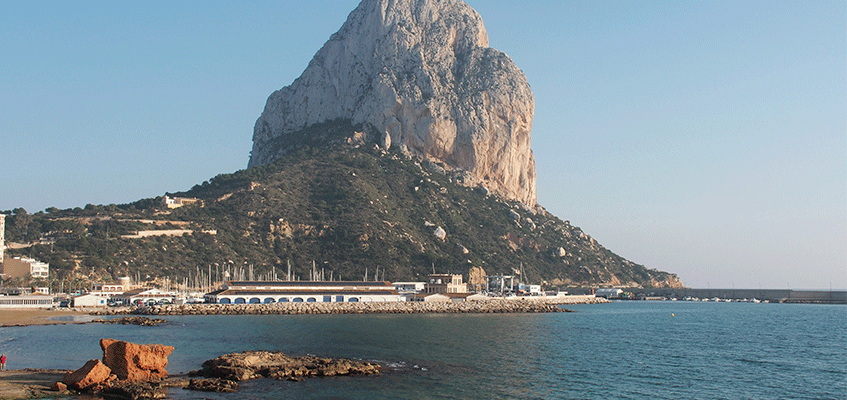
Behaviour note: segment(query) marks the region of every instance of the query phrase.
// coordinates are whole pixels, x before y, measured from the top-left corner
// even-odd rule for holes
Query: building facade
[[[181,207],[187,205],[194,204],[201,200],[194,198],[172,197],[166,195],[162,198],[162,202],[167,208],[172,209]]]
[[[2,266],[4,262],[5,252],[5,220],[6,214],[0,214],[0,266]]]
[[[119,302],[124,305],[145,305],[161,303],[173,303],[179,297],[179,293],[173,292],[168,292],[155,288],[141,288],[127,291],[119,294],[115,294],[110,297],[112,301]]]
[[[10,278],[19,277],[24,277],[41,278],[45,279],[49,277],[49,264],[25,257],[6,258],[3,263],[3,274]]]
[[[247,304],[296,303],[304,302],[308,303],[329,302],[394,302],[401,301],[401,297],[390,282],[352,281],[227,281],[223,289],[205,295],[206,303],[227,304]]]
[[[12,296],[4,295],[0,295],[0,308],[52,308],[53,304],[53,300],[51,296],[47,295],[18,295]]]
[[[426,284],[425,293],[467,293],[467,285],[463,281],[461,274],[430,274],[428,282]]]
[[[107,298],[93,294],[87,294],[74,297],[73,297],[72,301],[73,307],[77,308],[78,307],[82,308],[87,307],[107,307]]]

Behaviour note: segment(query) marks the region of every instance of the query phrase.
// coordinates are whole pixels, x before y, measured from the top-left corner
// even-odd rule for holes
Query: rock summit
[[[394,147],[405,153],[439,164],[458,177],[457,181],[467,186],[481,185],[497,195],[532,206],[536,205],[536,180],[534,160],[530,146],[530,135],[534,110],[533,94],[525,76],[505,53],[488,47],[488,37],[480,15],[461,0],[363,0],[343,25],[319,50],[300,77],[291,84],[271,94],[254,128],[253,147],[248,167],[273,162],[305,135],[315,135],[312,127],[335,121],[344,121],[358,129],[385,148]]]

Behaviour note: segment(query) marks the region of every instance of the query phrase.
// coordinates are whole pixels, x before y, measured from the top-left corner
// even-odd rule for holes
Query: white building
[[[162,198],[162,202],[167,208],[172,209],[181,207],[187,205],[193,204],[198,202],[199,200],[195,198],[171,197],[166,195]]]
[[[180,293],[175,292],[166,292],[156,288],[141,288],[127,291],[123,293],[111,296],[112,300],[121,302],[125,305],[149,304],[162,302],[173,303]]]
[[[6,214],[0,214],[0,266],[2,266],[4,262],[5,248],[5,220]]]
[[[425,293],[468,293],[467,286],[464,282],[461,274],[429,274],[429,280],[426,284],[425,289]]]
[[[52,308],[53,304],[53,300],[51,296],[43,295],[18,295],[12,296],[4,295],[0,295],[0,309],[17,308]]]
[[[49,274],[49,264],[25,257],[15,257],[10,259],[5,259],[2,265],[3,267],[3,274],[9,277],[23,277],[30,276],[33,278],[48,278]]]
[[[228,281],[221,290],[205,294],[206,303],[233,304],[249,304],[301,302],[392,302],[401,301],[401,297],[390,282],[354,281]]]
[[[414,294],[407,297],[407,301],[414,302],[451,302],[451,298],[445,294],[439,293],[420,293],[418,294]]]
[[[86,294],[78,296],[72,298],[73,307],[106,307],[107,303],[107,298],[102,296],[98,296],[93,294]]]
[[[412,293],[419,293],[424,291],[426,286],[426,282],[393,282],[392,284],[397,292],[401,294]]]

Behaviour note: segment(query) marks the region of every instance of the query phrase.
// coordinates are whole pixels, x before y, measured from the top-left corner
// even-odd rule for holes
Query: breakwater
[[[482,301],[450,302],[363,302],[358,303],[338,302],[251,304],[198,304],[145,306],[128,309],[100,311],[92,313],[98,315],[109,315],[128,314],[161,316],[166,315],[286,315],[309,314],[407,314],[430,313],[536,313],[569,312],[560,305],[575,304],[584,304],[605,303],[609,300],[592,296],[567,296],[566,297],[503,299],[497,299]]]
[[[657,296],[681,299],[687,297],[733,299],[756,299],[782,303],[810,303],[833,304],[847,304],[847,291],[841,290],[825,291],[777,289],[684,289],[651,288],[647,289],[622,289],[626,291],[645,296]]]

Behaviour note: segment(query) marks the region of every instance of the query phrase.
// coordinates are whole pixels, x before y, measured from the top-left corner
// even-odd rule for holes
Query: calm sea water
[[[118,326],[97,324],[0,328],[0,350],[9,357],[8,368],[79,368],[86,360],[100,357],[99,338],[108,337],[139,343],[158,343],[176,346],[167,370],[174,374],[199,368],[203,361],[227,353],[248,350],[277,350],[296,355],[308,354],[375,360],[392,368],[383,376],[319,378],[298,382],[258,380],[245,383],[237,394],[220,394],[171,390],[169,394],[173,399],[268,399],[291,398],[356,399],[486,399],[490,398],[533,399],[604,398],[647,399],[847,399],[847,306],[774,304],[667,302],[641,302],[572,306],[577,313],[486,315],[375,315],[166,317],[171,323],[158,327]]]

